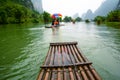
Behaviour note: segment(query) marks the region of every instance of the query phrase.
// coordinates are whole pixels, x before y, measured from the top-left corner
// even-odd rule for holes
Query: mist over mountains
[[[33,4],[35,10],[39,12],[40,13],[44,12],[43,11],[42,2],[42,0],[31,0]]]
[[[113,10],[119,9],[120,11],[120,0],[106,0],[103,2],[102,3],[98,9],[94,12],[93,12],[90,10],[89,10],[84,14],[82,16],[83,19],[90,19],[90,20],[95,18],[97,16],[107,16],[108,13]]]
[[[89,9],[87,12],[82,15],[82,17],[84,20],[89,19],[90,19],[90,20],[94,18],[93,15],[94,17],[94,12],[93,14],[92,10]]]
[[[75,18],[79,17],[79,13],[75,13],[73,16],[74,19],[77,19]]]

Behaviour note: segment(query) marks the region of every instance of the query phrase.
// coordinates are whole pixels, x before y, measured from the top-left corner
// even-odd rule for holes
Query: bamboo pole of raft
[[[75,80],[74,77],[73,72],[71,67],[68,67],[68,70],[70,73],[69,72],[71,80]],[[69,55],[66,57],[71,56],[69,54],[67,48],[67,46],[65,46],[65,52]],[[71,62],[72,64],[72,59],[71,61],[70,57],[69,58],[69,59]]]
[[[40,72],[38,77],[37,80],[42,80],[43,74],[44,74],[44,70],[40,70],[42,71]]]
[[[77,78],[77,80],[81,80],[80,75],[78,74],[78,72],[75,72],[78,71],[76,70],[76,66],[73,67],[75,68],[76,71],[74,71],[76,75]],[[71,54],[73,57],[70,56],[72,58],[75,56],[71,52],[69,47],[71,45],[67,46],[69,54]],[[76,63],[74,59],[74,62],[73,62],[73,59],[72,59],[73,64]],[[75,59],[75,58],[74,58]],[[79,75],[79,76],[78,75]]]
[[[50,69],[46,69],[46,72],[44,80],[48,80],[50,71]],[[54,49],[54,47],[52,47],[52,49],[51,53],[52,53],[50,57],[49,55],[50,58],[50,63],[47,64],[50,65],[52,64],[52,59],[51,61]],[[49,58],[47,59],[45,60],[49,60]],[[50,56],[50,53],[48,53],[49,54]]]
[[[79,68],[83,77],[84,80],[88,80],[87,76],[84,71],[82,67],[80,65]],[[68,51],[70,53],[69,45],[68,47],[67,45]],[[71,57],[71,56],[70,55],[70,57]],[[74,64],[74,63],[73,62],[73,64]]]
[[[62,61],[62,65],[65,65],[65,62],[63,61],[65,61],[63,49],[63,46],[61,46],[62,50],[61,49]],[[66,80],[67,80],[67,75],[65,71],[66,71],[65,67],[63,70],[63,79]]]
[[[58,64],[61,65],[62,65],[61,62],[61,52],[60,54],[61,50],[60,52],[60,46],[58,46],[58,54],[57,52],[58,56]],[[58,68],[58,80],[62,80],[61,77],[61,70],[62,69]]]
[[[86,73],[90,79],[90,80],[94,80],[94,77],[87,66],[86,65],[82,67],[85,69]],[[85,62],[83,60],[85,59],[82,57],[81,62]]]
[[[52,47],[51,55],[50,59],[50,63],[47,65],[53,65],[54,59],[54,53],[55,49],[53,45]],[[50,73],[50,69],[48,67],[44,80],[49,80],[50,76],[48,76],[52,73]],[[50,53],[49,52],[49,54],[50,54]]]
[[[50,43],[51,46],[56,46],[60,45],[58,46],[65,45],[69,45],[73,44],[76,45],[78,43],[76,42],[61,42],[63,43],[59,42],[61,43]]]
[[[55,54],[56,48],[57,47],[53,46],[54,49],[51,55],[52,55],[50,62],[51,60],[51,64],[49,65],[54,65],[55,63],[54,64]],[[56,80],[56,76],[57,70],[54,68],[53,67],[52,72],[51,80]]]
[[[83,55],[79,50],[76,45],[73,45],[74,49],[76,51],[76,55],[77,53],[79,56],[79,53],[82,58],[83,59],[79,59],[83,62],[84,60],[85,62],[89,60],[84,56]],[[95,79],[100,80],[102,80],[98,74],[95,70],[96,69],[93,69],[92,65],[89,65],[91,73],[92,73],[95,78]],[[85,65],[85,69],[89,69],[86,67]]]
[[[82,67],[85,69],[87,74],[90,79],[90,80],[94,80],[94,78],[90,71],[89,70],[86,65]],[[74,50],[71,44],[70,48],[71,48],[73,54],[76,55]],[[76,56],[75,58],[77,62],[79,62]],[[80,61],[85,62],[83,60]]]
[[[92,70],[90,70],[93,74],[95,78],[95,79],[100,80],[102,80],[99,75],[92,66],[93,65],[89,65],[89,68]],[[78,53],[81,53],[81,56],[86,60],[84,61],[88,61],[88,60],[82,53],[80,49],[80,52],[78,48],[75,44],[75,49],[77,49]]]
[[[64,47],[65,46],[62,46],[62,50],[64,54],[63,57],[64,61],[63,59],[64,63],[65,64],[69,64],[67,63],[71,64],[72,63],[66,50]],[[69,66],[68,69],[64,69],[65,71],[64,76],[64,80],[68,80],[69,76],[68,78],[69,74],[67,71],[70,71],[71,68]],[[72,75],[71,73],[70,75]],[[64,57],[64,55],[65,55],[65,56]],[[66,61],[65,62],[65,60],[66,60]],[[71,78],[72,78],[72,77],[71,76]]]
[[[70,52],[69,46],[67,46],[68,53],[73,65],[74,65],[75,61],[75,59],[74,59],[72,54]],[[73,75],[75,75],[75,71],[73,69]],[[75,77],[74,77],[75,79],[77,78]]]
[[[69,58],[62,45],[61,48],[62,49],[62,61],[63,61],[63,65],[66,65],[66,61],[67,63],[71,60]],[[67,69],[64,69],[65,72],[64,72],[64,80],[68,80],[68,78],[67,78],[67,72],[66,71]],[[68,69],[69,71],[72,71],[72,69],[69,66]],[[73,79],[73,76],[72,73],[70,72],[70,75],[72,75],[72,77],[71,78]],[[67,61],[68,61],[68,62]]]
[[[56,80],[57,69],[56,71],[55,67],[52,71],[51,78],[50,80]]]
[[[37,80],[42,80],[43,78],[43,77],[45,70],[44,69],[40,71],[42,72],[40,72],[38,77]],[[47,62],[49,57],[47,56],[49,56],[51,51],[51,47],[50,46],[46,57],[46,61],[45,63],[44,61],[44,65],[46,65],[46,62]]]
[[[78,74],[78,72],[76,72],[76,71],[78,71],[78,70],[76,70],[76,66],[75,66],[76,60],[75,61],[74,54],[73,55],[69,46],[71,45],[67,46],[69,54],[71,54],[71,56],[70,57],[73,58],[72,61],[74,65],[74,67],[76,71],[74,71],[76,73],[77,78],[79,80],[81,79],[80,74]],[[82,67],[80,67],[82,69]],[[79,75],[79,76],[78,76]],[[87,79],[86,80],[87,80]]]
[[[79,61],[77,57],[74,53],[73,49],[72,49],[70,44],[71,52],[69,53],[72,53],[74,57],[75,61],[75,63],[79,63]],[[78,73],[76,71],[76,75],[78,79],[78,80],[82,80],[81,79]],[[81,67],[80,66],[80,68],[81,68]]]
[[[88,80],[88,78],[83,68],[81,67],[79,67],[80,71],[81,71],[81,75],[82,75],[84,80]],[[76,56],[75,58],[78,63],[79,61],[77,57]],[[73,52],[73,49],[72,50]],[[80,56],[80,58],[81,58],[81,57]]]
[[[46,57],[45,61],[43,65],[47,65],[50,64],[50,60],[51,54],[50,54],[52,51],[52,47],[50,46],[49,50]]]

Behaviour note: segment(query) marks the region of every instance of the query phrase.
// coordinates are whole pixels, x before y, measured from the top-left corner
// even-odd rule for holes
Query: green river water
[[[78,46],[82,51],[87,58],[92,62],[94,67],[98,73],[99,73],[103,80],[120,80],[120,28],[109,27],[104,25],[97,25],[94,23],[89,23],[87,24],[83,22],[82,22],[74,24],[70,23],[65,23],[65,26],[60,27],[54,31],[50,28],[44,28],[44,25],[36,24],[25,24],[19,25],[21,24],[4,25],[0,25],[0,80],[36,80],[38,74],[40,69],[40,67],[43,63],[45,59],[47,52],[49,48],[49,43],[52,42],[70,42],[77,41],[78,43],[77,47]]]

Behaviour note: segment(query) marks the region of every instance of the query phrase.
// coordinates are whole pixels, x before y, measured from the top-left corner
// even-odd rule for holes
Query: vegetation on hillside
[[[18,2],[18,3],[17,5],[17,2],[15,2],[15,0],[13,0],[13,2],[9,0],[8,1],[6,0],[4,1],[0,1],[0,5],[1,3],[0,8],[0,24],[9,24],[13,23],[11,24],[16,23],[27,23],[25,22],[29,23],[27,22],[38,23],[44,23],[44,21],[49,22],[50,22],[51,18],[50,19],[50,14],[46,12],[42,13],[41,14],[34,10],[30,8],[23,6],[25,5],[21,5],[19,4],[21,2]],[[16,0],[19,1],[22,1],[20,0]]]
[[[32,4],[31,0],[0,0],[0,6],[2,6],[6,5],[7,2],[7,4],[11,3],[18,4],[30,9],[34,10],[33,4]]]
[[[42,17],[43,16],[38,13],[39,12],[33,11],[23,6],[18,4],[9,3],[5,5],[0,7],[0,24],[14,23],[18,23],[31,22],[39,22]]]
[[[95,17],[94,21],[96,21],[98,23],[105,23],[106,21],[106,23],[110,22],[108,23],[113,22],[111,23],[115,22],[116,25],[117,22],[120,23],[120,10],[115,10],[113,11],[112,11],[109,13],[108,14],[106,17],[102,16],[99,16]]]
[[[108,22],[120,22],[120,10],[114,10],[116,11],[111,11],[107,16],[107,18],[106,18]]]

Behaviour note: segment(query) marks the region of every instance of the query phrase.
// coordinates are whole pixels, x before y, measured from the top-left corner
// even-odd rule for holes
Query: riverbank
[[[108,26],[120,28],[120,22],[106,22],[105,24]]]
[[[109,27],[111,27],[120,28],[120,22],[96,22],[97,25],[105,25]]]

